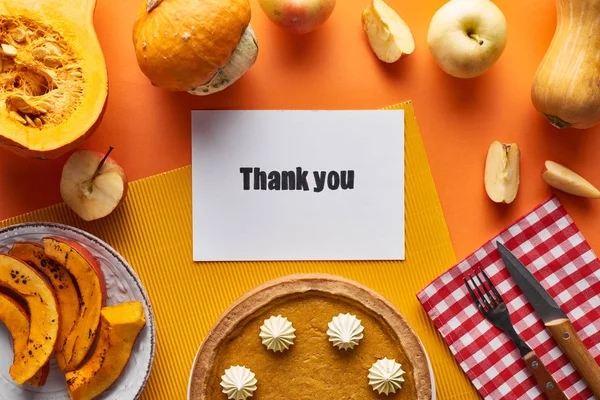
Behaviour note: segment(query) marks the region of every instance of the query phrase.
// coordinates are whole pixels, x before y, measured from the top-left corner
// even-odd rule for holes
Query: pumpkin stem
[[[572,124],[565,121],[556,116],[547,114],[543,114],[551,124],[555,127],[559,129],[570,127]]]
[[[148,13],[150,12],[159,5],[161,4],[163,0],[147,0],[146,7],[146,9]]]
[[[111,152],[113,151],[114,147],[112,146],[111,145],[109,149],[99,164],[90,181],[93,182],[98,175],[99,175],[101,169]]]

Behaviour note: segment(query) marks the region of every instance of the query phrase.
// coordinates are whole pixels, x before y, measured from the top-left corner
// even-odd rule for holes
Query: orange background
[[[429,20],[445,0],[389,1],[411,27],[416,41],[416,53],[392,65],[382,64],[371,52],[361,28],[360,15],[369,0],[339,0],[331,19],[315,33],[298,37],[286,34],[268,20],[255,0],[251,0],[253,11],[252,23],[261,46],[257,63],[244,78],[228,90],[206,98],[195,97],[184,93],[172,93],[153,87],[138,69],[131,39],[132,26],[140,1],[98,0],[95,17],[96,29],[106,57],[110,89],[107,111],[99,130],[83,147],[103,151],[115,145],[114,158],[124,167],[131,181],[190,164],[190,109],[374,109],[412,99],[457,257],[461,259],[516,218],[550,195],[552,191],[539,179],[543,161],[548,158],[567,165],[600,186],[599,150],[600,132],[569,130],[559,131],[552,127],[534,110],[530,100],[530,86],[536,69],[551,39],[556,21],[555,3],[548,0],[497,0],[508,21],[508,45],[499,62],[480,78],[461,80],[449,77],[437,67],[427,47],[426,38]],[[25,160],[3,151],[0,155],[0,220],[60,202],[59,181],[64,158],[52,161]],[[518,143],[522,150],[521,190],[513,205],[497,205],[488,200],[483,189],[483,167],[487,148],[493,140]],[[558,194],[593,248],[600,249],[600,203]]]

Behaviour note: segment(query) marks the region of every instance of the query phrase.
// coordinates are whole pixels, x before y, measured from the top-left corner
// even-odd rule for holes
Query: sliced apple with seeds
[[[0,285],[23,299],[29,311],[30,319],[30,327],[26,345],[15,357],[15,362],[10,368],[10,375],[16,383],[22,384],[33,378],[40,369],[44,368],[54,351],[59,327],[59,314],[57,302],[52,288],[38,272],[25,263],[11,256],[0,254]]]
[[[30,331],[30,318],[25,309],[14,299],[4,293],[0,293],[0,322],[3,322],[11,335],[13,342],[13,355],[14,353],[13,365],[16,363],[18,355],[25,351]],[[31,378],[26,382],[36,387],[40,387],[44,385],[47,379],[49,372],[49,363],[47,363]]]
[[[43,240],[45,253],[50,258],[64,266],[74,279],[79,289],[81,301],[79,314],[71,330],[62,345],[62,351],[55,354],[59,367],[65,372],[74,370],[84,361],[94,342],[100,319],[100,312],[106,297],[106,291],[104,277],[99,262],[89,251],[79,244],[63,238],[53,237],[48,237]]]
[[[554,188],[570,194],[588,198],[600,198],[600,191],[588,181],[573,171],[562,165],[552,161],[545,161],[545,168],[542,174],[543,181]]]
[[[63,168],[60,186],[61,195],[65,203],[80,217],[86,221],[90,221],[105,217],[115,210],[124,200],[127,194],[128,182],[123,170],[109,155],[113,149],[111,146],[107,153],[103,154],[92,151],[83,150],[73,153]]]
[[[117,305],[103,308],[101,312],[100,332],[96,348],[92,356],[79,369],[66,373],[67,387],[71,400],[86,400],[95,398],[108,389],[118,378],[128,362],[137,337],[146,322],[143,305],[139,302],[128,302]]]
[[[382,61],[388,63],[393,63],[399,60],[402,56],[411,54],[415,48],[415,42],[411,30],[404,20],[398,15],[398,13],[382,0],[373,0],[370,6],[363,11],[362,16],[363,29],[367,36],[370,46],[378,58]]]
[[[70,274],[62,265],[46,256],[43,246],[37,243],[27,242],[20,242],[14,244],[8,254],[23,261],[44,275],[45,275],[53,288],[57,299],[59,311],[60,327],[58,334],[56,349],[56,353],[62,353],[65,341],[75,322],[79,315],[80,305],[80,301],[76,286]]]
[[[485,165],[484,182],[486,192],[492,201],[499,203],[511,203],[517,196],[520,180],[520,152],[519,147],[515,144],[503,144],[495,140],[489,147]]]

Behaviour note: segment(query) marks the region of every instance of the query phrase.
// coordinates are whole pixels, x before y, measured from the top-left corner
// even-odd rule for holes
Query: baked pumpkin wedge
[[[61,351],[55,354],[59,367],[65,372],[74,370],[82,363],[94,343],[100,319],[100,312],[104,304],[106,293],[104,277],[99,263],[89,251],[79,244],[63,238],[53,237],[48,237],[43,240],[45,253],[51,259],[62,265],[71,275],[75,280],[79,290],[81,302],[78,316],[71,330],[61,345]]]
[[[6,255],[0,255],[0,285],[13,292],[25,301],[30,313],[30,327],[26,345],[15,357],[15,362],[10,368],[10,375],[16,383],[22,384],[30,380],[48,361],[54,350],[59,328],[59,318],[57,302],[52,289],[43,277],[34,269],[25,263],[13,257]]]
[[[45,159],[56,158],[77,146],[94,131],[104,111],[108,92],[108,81],[104,57],[95,32],[92,19],[96,0],[65,1],[61,0],[0,0],[0,43],[2,43],[0,77],[0,146],[26,157]]]
[[[16,362],[16,358],[26,347],[30,329],[30,324],[29,317],[25,309],[12,298],[3,293],[0,293],[0,321],[4,323],[8,330],[13,340],[14,359],[13,364]],[[40,387],[45,384],[49,371],[49,364],[47,363],[31,378],[26,382],[36,387]]]
[[[14,244],[8,254],[25,262],[44,275],[50,283],[55,293],[58,303],[60,323],[60,328],[58,332],[57,343],[55,351],[61,354],[65,340],[72,328],[79,314],[80,306],[80,299],[73,279],[67,270],[60,264],[46,256],[43,246],[37,243],[27,242],[20,242]]]
[[[139,302],[129,302],[103,308],[101,312],[101,317],[99,339],[95,351],[88,361],[79,368],[66,374],[67,388],[72,400],[86,400],[95,398],[109,388],[118,378],[128,362],[137,337],[146,322],[143,305]]]

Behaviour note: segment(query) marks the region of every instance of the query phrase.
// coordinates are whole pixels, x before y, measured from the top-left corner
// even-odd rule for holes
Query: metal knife
[[[533,307],[557,343],[589,387],[596,398],[600,399],[600,367],[577,335],[571,323],[566,314],[536,279],[516,257],[500,242],[496,242],[503,261],[512,277]]]

